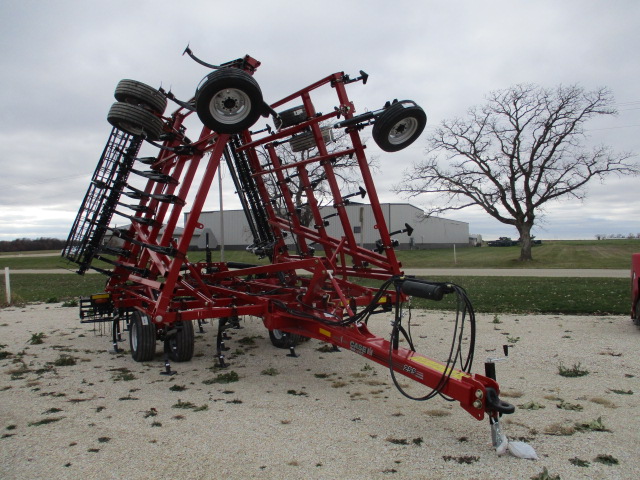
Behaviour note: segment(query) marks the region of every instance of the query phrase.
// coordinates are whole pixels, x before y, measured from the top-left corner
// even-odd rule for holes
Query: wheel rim
[[[251,101],[248,95],[241,90],[233,88],[226,88],[216,93],[211,99],[209,109],[212,116],[216,121],[225,124],[235,124],[247,118],[251,110]]]
[[[388,136],[389,144],[398,145],[406,142],[416,133],[419,124],[415,117],[408,117],[396,123],[391,129]]]
[[[131,347],[133,351],[137,351],[138,343],[138,338],[136,325],[132,323],[132,324],[130,328],[130,333]]]
[[[281,340],[283,339],[283,335],[282,331],[275,329],[273,330],[272,331],[273,337],[277,340]]]

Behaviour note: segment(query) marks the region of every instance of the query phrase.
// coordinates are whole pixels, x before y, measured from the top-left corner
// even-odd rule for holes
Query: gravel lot
[[[196,338],[196,356],[192,362],[172,365],[178,375],[162,377],[161,347],[155,363],[135,363],[128,354],[109,355],[109,331],[102,337],[97,326],[79,324],[76,309],[53,304],[0,309],[1,358],[0,363],[0,479],[68,478],[113,479],[191,478],[198,479],[379,479],[535,479],[545,469],[563,479],[628,479],[638,477],[640,370],[638,366],[639,329],[626,317],[617,316],[479,315],[474,372],[481,372],[485,357],[500,355],[504,342],[514,344],[508,361],[497,366],[504,399],[522,407],[501,422],[508,438],[524,440],[534,447],[540,459],[535,461],[497,455],[491,444],[488,421],[477,422],[457,405],[438,398],[428,402],[413,402],[401,396],[392,384],[387,370],[347,351],[331,353],[320,351],[321,343],[313,340],[298,347],[299,358],[285,357],[286,351],[273,348],[259,319],[245,318],[242,329],[233,331],[226,373],[237,372],[239,381],[226,384],[210,383],[220,372],[213,371],[215,332],[212,326]],[[453,314],[413,311],[412,328],[418,352],[438,360],[449,345]],[[376,334],[389,335],[389,320],[376,315],[369,326]],[[558,374],[560,365],[590,372],[582,377],[567,378]],[[44,333],[42,344],[30,345],[32,334]],[[75,365],[53,365],[68,357],[75,358]]]

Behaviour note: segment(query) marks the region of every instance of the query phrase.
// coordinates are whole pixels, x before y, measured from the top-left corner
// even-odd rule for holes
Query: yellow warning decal
[[[418,363],[427,367],[433,370],[443,373],[445,372],[445,366],[437,362],[422,356],[414,355],[411,359],[411,361]],[[450,377],[455,379],[460,380],[464,377],[469,377],[470,375],[462,371],[449,368],[449,370],[447,373],[451,372]]]
[[[324,329],[323,328],[319,328],[319,333],[328,337],[331,337],[331,332]]]

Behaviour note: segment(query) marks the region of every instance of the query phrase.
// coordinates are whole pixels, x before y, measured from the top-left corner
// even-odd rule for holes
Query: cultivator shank
[[[269,105],[253,76],[260,63],[248,56],[220,66],[199,62],[215,69],[204,78],[192,99],[183,102],[171,94],[127,80],[115,90],[120,93],[107,118],[115,126],[62,256],[79,265],[78,274],[94,268],[108,275],[106,289],[119,320],[126,318],[130,331],[132,355],[138,362],[153,359],[156,338],[165,342],[165,360],[188,361],[193,353],[193,321],[220,319],[217,353],[223,367],[222,331],[242,315],[261,317],[277,346],[293,349],[297,338],[314,338],[352,351],[431,388],[433,393],[456,399],[464,409],[480,420],[486,412],[495,418],[510,409],[496,402],[499,387],[493,378],[470,373],[472,352],[463,360],[462,353],[442,364],[417,353],[402,324],[402,306],[410,294],[436,300],[451,292],[461,297],[461,320],[474,317],[462,288],[405,278],[395,253],[393,235],[412,232],[411,226],[390,234],[384,218],[359,130],[374,124],[373,138],[384,151],[396,151],[411,144],[423,131],[427,115],[411,101],[389,102],[381,109],[358,116],[347,94],[347,85],[368,79],[365,73],[353,79],[339,71]],[[195,232],[203,228],[199,219],[221,161],[227,164],[254,240],[246,249],[271,260],[266,266],[228,262],[190,262],[187,253]],[[374,252],[359,245],[345,208],[354,196],[368,197],[379,238]],[[386,312],[394,315],[391,338],[385,339],[369,332],[369,316]],[[339,173],[348,161],[362,183],[355,193],[346,189]],[[317,110],[315,95],[333,90],[337,102],[323,113]],[[195,114],[204,125],[195,140],[186,137],[185,119]],[[334,213],[322,216],[319,184],[328,194]],[[138,151],[145,140],[159,150],[156,156],[137,158]],[[181,235],[175,238],[189,192],[194,193]],[[109,226],[114,214],[126,219],[131,225],[119,230]],[[261,116],[271,118],[273,125],[256,131],[250,130]],[[341,225],[342,235],[334,238],[327,231],[330,222]],[[163,111],[167,97],[179,106],[168,116]],[[107,232],[121,241],[117,247],[103,244]],[[108,270],[90,267],[94,258],[112,265]],[[130,177],[145,180],[144,189],[127,183]],[[383,282],[380,288],[363,286],[362,279]],[[333,144],[334,131],[340,131],[343,141]],[[399,347],[400,335],[408,339],[408,348]],[[199,167],[204,174],[196,179]]]

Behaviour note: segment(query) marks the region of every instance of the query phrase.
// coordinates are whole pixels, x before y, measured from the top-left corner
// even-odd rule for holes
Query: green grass
[[[405,268],[549,268],[594,269],[630,269],[631,254],[640,252],[640,240],[630,239],[620,240],[548,241],[532,249],[533,261],[524,263],[518,260],[520,253],[520,247],[502,247],[456,248],[456,262],[454,262],[453,248],[442,249],[403,251],[395,252]]]
[[[429,280],[454,283],[464,287],[476,311],[488,313],[552,313],[575,314],[629,314],[630,309],[629,290],[629,280],[610,278],[555,278],[533,277],[473,277],[430,277]],[[436,310],[455,310],[455,297],[451,294],[439,302],[415,298],[411,301],[414,307]]]
[[[103,291],[106,283],[106,276],[95,274],[81,276],[73,274],[20,274],[14,272],[10,275],[12,296],[24,302],[44,302],[51,297],[55,297],[63,301]],[[0,275],[0,290],[2,294],[1,300],[4,300],[5,280],[4,275]]]

